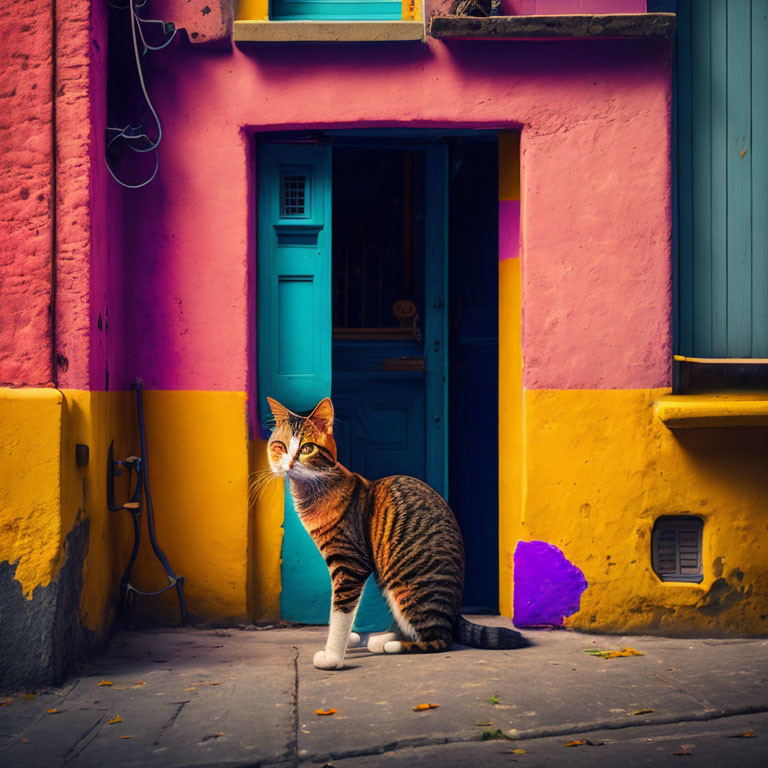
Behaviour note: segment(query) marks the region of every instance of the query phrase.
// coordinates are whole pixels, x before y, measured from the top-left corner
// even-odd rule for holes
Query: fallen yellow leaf
[[[135,737],[132,735],[122,735],[118,738],[123,739],[131,739]]]
[[[525,754],[527,753],[526,750],[522,749],[518,748],[520,749],[515,749],[510,752],[513,754]]]
[[[105,680],[101,680],[97,685],[98,686],[112,686],[115,684],[111,681]]]
[[[575,747],[584,745],[587,742],[584,740],[575,740],[568,742],[564,745],[567,747]]]
[[[477,726],[490,726],[494,724],[494,722],[492,721],[483,721],[481,722],[475,722],[476,727]]]
[[[440,706],[436,704],[427,703],[423,703],[417,705],[413,707],[413,711],[424,711],[435,708]]]
[[[192,691],[196,690],[196,687],[194,686],[190,686],[183,689],[186,691]]]
[[[642,708],[644,709],[639,709],[635,711],[631,714],[636,715],[650,714],[655,712],[656,711],[652,708]]]
[[[51,708],[46,710],[48,714],[53,714],[58,713],[58,709],[56,708]]]
[[[323,716],[328,716],[336,714],[337,710],[335,708],[331,708],[326,710],[322,709],[317,709],[315,712],[316,715]]]
[[[113,718],[107,721],[107,724],[115,724],[119,723],[123,720],[121,716],[118,715]]]

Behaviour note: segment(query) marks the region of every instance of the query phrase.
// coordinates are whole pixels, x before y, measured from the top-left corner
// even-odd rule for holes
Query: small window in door
[[[280,218],[310,218],[310,174],[307,168],[291,168],[281,168],[280,181]]]
[[[680,517],[666,516],[658,519],[654,526],[652,537],[652,567],[662,581],[699,583],[703,580],[702,561],[702,541],[703,521],[696,517]]]

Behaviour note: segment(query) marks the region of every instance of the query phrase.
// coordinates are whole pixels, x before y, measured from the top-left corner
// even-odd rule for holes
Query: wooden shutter
[[[264,144],[261,149],[258,171],[259,177],[259,394],[262,416],[269,413],[265,399],[269,395],[295,411],[309,410],[331,392],[331,152],[330,146],[306,144]]]
[[[677,351],[683,355],[720,358],[768,358],[768,86],[768,0],[681,0],[678,7],[679,232],[678,327]]]
[[[675,581],[699,583],[703,580],[702,563],[702,542],[703,520],[695,517],[677,517],[670,516],[659,518],[654,526],[652,537],[652,567],[662,581]]]

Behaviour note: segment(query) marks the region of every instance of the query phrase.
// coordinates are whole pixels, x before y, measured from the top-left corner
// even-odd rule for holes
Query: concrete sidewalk
[[[768,766],[768,640],[705,640],[598,636],[559,631],[526,632],[533,644],[527,649],[497,652],[458,648],[440,655],[376,656],[363,649],[350,651],[346,670],[329,672],[313,669],[312,656],[324,644],[325,628],[309,627],[260,631],[175,629],[121,633],[114,638],[109,651],[64,688],[27,697],[23,694],[1,698],[0,737],[0,766],[231,766],[329,764],[345,768],[500,765],[515,762],[529,766],[644,765],[677,765],[683,756],[696,765]],[[632,646],[645,655],[606,660],[583,652],[587,649],[614,649]],[[427,711],[412,711],[421,702],[440,705]],[[335,708],[335,715],[318,716],[315,710]],[[576,739],[592,742],[569,748],[565,744]],[[488,617],[483,622],[504,624],[507,620]]]

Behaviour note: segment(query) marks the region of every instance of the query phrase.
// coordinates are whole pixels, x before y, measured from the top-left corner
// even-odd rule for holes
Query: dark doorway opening
[[[371,479],[393,474],[406,474],[427,479],[425,452],[425,362],[424,318],[430,307],[425,306],[426,261],[433,257],[425,243],[426,218],[437,213],[428,209],[425,192],[428,182],[424,153],[416,146],[375,146],[358,143],[351,146],[333,145],[333,398],[338,411],[337,434],[341,462]],[[498,147],[496,136],[447,139],[447,238],[448,296],[449,380],[447,497],[462,529],[466,550],[465,612],[496,612],[498,608]]]
[[[451,142],[449,158],[449,413],[449,487],[450,503],[462,530],[466,552],[466,575],[463,605],[466,612],[498,612],[498,606],[498,320],[498,140],[456,139]]]

